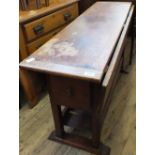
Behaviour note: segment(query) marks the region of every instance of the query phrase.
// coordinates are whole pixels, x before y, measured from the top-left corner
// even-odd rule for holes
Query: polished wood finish
[[[20,10],[19,14],[20,16],[19,25],[20,29],[19,30],[20,38],[19,45],[20,61],[21,61],[27,57],[51,38],[58,32],[61,30],[75,18],[78,16],[78,9],[77,0],[61,0],[63,1],[55,0],[51,0],[53,1],[49,1],[49,6],[47,7],[43,6],[44,2],[46,1],[41,1],[41,8],[39,9],[33,8],[34,4],[32,4],[36,1],[30,1],[29,7],[27,11]],[[40,80],[40,76],[35,76],[35,74],[31,75],[25,75],[28,74],[32,74],[27,72],[22,75],[21,74],[24,73],[20,71],[20,77],[20,81],[23,87],[25,93],[27,97],[27,98],[31,108],[32,107],[36,105],[40,95],[40,91],[39,93],[38,90],[43,91],[40,88],[42,84],[42,77]],[[30,81],[38,81],[38,83],[34,83]],[[29,90],[27,88],[28,86]]]
[[[128,33],[134,9],[133,3],[121,2],[97,2],[89,9],[72,23],[29,57],[20,63],[20,67],[30,70],[47,74],[48,87],[51,103],[55,125],[55,131],[50,135],[49,139],[50,139],[76,147],[88,151],[97,155],[109,155],[110,151],[109,147],[104,145],[102,149],[100,140],[102,125],[104,121],[110,105],[111,97],[117,81],[123,63],[127,34]],[[75,120],[77,115],[82,115],[82,113],[88,114],[90,136],[74,134],[74,125],[80,126],[82,123],[75,124],[70,120]],[[73,129],[73,130],[69,131],[64,128],[64,124]],[[63,111],[62,106],[66,106]],[[103,10],[102,12],[98,12],[98,10]]]
[[[131,65],[132,64],[132,60],[134,53],[133,53],[135,38],[136,34],[135,36],[136,30],[135,24],[136,18],[136,0],[80,0],[79,3],[79,12],[80,14],[84,12],[87,9],[93,4],[98,1],[106,1],[121,2],[133,2],[131,3],[135,6],[134,10],[134,14],[132,18],[132,22],[130,28],[129,34],[131,37],[131,48],[130,52],[127,53],[131,56],[130,57],[126,56],[124,57],[127,57],[126,61],[123,62],[124,66],[124,72],[126,72],[127,74],[128,67],[127,67],[129,63]]]
[[[121,32],[124,24],[128,15],[129,7],[131,7],[131,3],[114,3],[113,5],[109,5],[109,3],[103,3],[106,5],[102,5],[102,2],[98,2],[92,7],[63,30],[40,48],[36,52],[30,56],[19,65],[31,69],[59,75],[71,76],[71,77],[83,79],[98,82],[102,81],[102,77],[106,70],[107,66]],[[96,12],[99,8],[103,10],[96,15]],[[101,4],[101,6],[98,5]]]
[[[64,79],[63,77],[55,76],[50,76],[48,80],[50,82],[48,83],[49,87],[53,88],[50,93],[53,97],[52,96],[52,100],[59,105],[63,105],[68,107],[73,108],[88,110],[90,109],[90,86],[88,82],[87,83],[84,81],[78,80],[80,81],[71,78],[69,79]],[[73,104],[70,104],[71,103]]]

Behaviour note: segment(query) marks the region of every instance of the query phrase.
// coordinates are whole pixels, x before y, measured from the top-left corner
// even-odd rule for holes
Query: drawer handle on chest
[[[41,34],[42,33],[43,33],[44,28],[42,24],[40,24],[36,26],[33,28],[34,33],[37,35]]]
[[[67,21],[71,18],[71,14],[69,13],[65,13],[64,16],[64,20]]]

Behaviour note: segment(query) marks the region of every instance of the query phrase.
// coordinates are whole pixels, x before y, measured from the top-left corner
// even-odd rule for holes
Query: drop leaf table
[[[30,56],[21,62],[20,65],[21,69],[31,71],[45,73],[48,86],[48,90],[51,102],[51,106],[55,125],[55,130],[50,134],[49,139],[76,147],[98,155],[110,155],[110,148],[100,142],[100,137],[102,126],[110,104],[110,99],[120,73],[124,59],[124,55],[128,31],[131,23],[134,7],[131,2],[97,2],[64,29],[61,31],[54,37],[42,46]]]

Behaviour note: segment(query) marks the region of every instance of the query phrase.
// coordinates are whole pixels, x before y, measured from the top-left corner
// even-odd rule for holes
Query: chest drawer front
[[[52,97],[52,99],[55,104],[62,105],[72,108],[75,108],[84,109],[88,110],[90,106],[90,93],[89,84],[88,82],[72,79],[67,78],[55,77],[51,76],[49,80],[50,82],[49,86],[50,88],[50,93]]]
[[[31,42],[32,43],[27,44],[27,47],[30,55],[31,54],[34,52],[40,47],[47,41],[50,39],[65,27],[66,26],[63,26],[55,30],[44,36],[43,36],[35,41]]]
[[[30,23],[24,25],[24,27],[26,35],[27,41],[30,41],[56,28],[70,22],[72,20],[78,16],[78,6],[75,2],[75,4],[72,4],[72,5],[58,11],[47,16],[41,18]]]

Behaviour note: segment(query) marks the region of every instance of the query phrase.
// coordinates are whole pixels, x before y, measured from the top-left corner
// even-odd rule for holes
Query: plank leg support
[[[64,127],[64,119],[65,115],[63,114],[66,112],[61,112],[61,108],[60,106],[53,103],[52,104],[53,114],[55,125],[55,131],[53,131],[50,135],[48,139],[54,141],[64,144],[66,144],[83,150],[87,151],[96,155],[110,155],[110,148],[107,146],[101,143],[100,142],[100,132],[99,134],[100,129],[99,122],[94,120],[96,120],[96,118],[92,117],[94,119],[91,119],[90,124],[91,126],[92,124],[92,138],[90,139],[86,137],[82,136],[80,136],[72,132],[65,132]],[[69,127],[73,125],[68,125]],[[77,127],[72,127],[75,128]],[[83,124],[82,122],[81,124]]]
[[[96,155],[110,155],[110,148],[107,146],[101,143],[100,144],[98,148],[93,147],[91,143],[91,141],[86,138],[70,134],[66,133],[65,132],[63,138],[56,136],[56,132],[54,130],[49,137],[49,140],[52,140],[60,143],[69,145],[83,150],[87,151]]]

